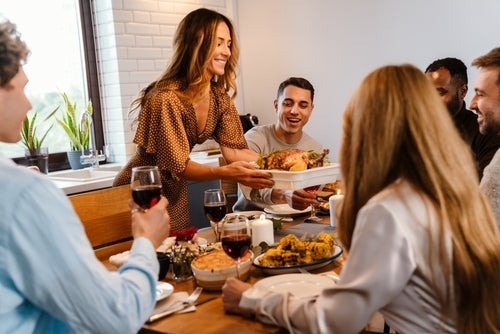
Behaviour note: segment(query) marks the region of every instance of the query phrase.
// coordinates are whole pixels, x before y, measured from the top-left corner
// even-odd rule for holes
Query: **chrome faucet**
[[[107,160],[106,159],[105,153],[104,155],[102,151],[95,150],[91,150],[90,154],[86,155],[82,153],[81,157],[80,155],[80,160],[81,164],[91,164],[90,168],[98,168],[99,166],[99,162]]]
[[[102,152],[95,149],[91,149],[89,155],[85,155],[82,147],[82,153],[80,157],[80,163],[85,165],[90,164],[90,168],[99,168],[99,161],[106,161],[106,156]],[[82,115],[81,120],[81,129],[86,132],[92,133],[91,129],[92,123],[92,117],[91,113],[86,109]]]

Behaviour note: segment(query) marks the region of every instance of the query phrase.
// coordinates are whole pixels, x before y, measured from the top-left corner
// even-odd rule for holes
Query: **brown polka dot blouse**
[[[190,217],[188,207],[188,186],[187,181],[179,176],[185,169],[192,149],[195,144],[200,144],[210,138],[214,139],[222,146],[238,149],[242,149],[247,147],[238,113],[230,97],[223,89],[212,84],[210,92],[210,104],[205,128],[199,133],[193,105],[184,99],[179,98],[175,91],[180,87],[180,82],[172,81],[165,84],[150,95],[140,112],[138,126],[133,142],[138,145],[137,151],[121,172],[116,177],[113,185],[116,186],[130,183],[131,169],[136,166],[149,165],[157,165],[161,171],[162,185],[162,190],[169,202],[168,211],[171,218],[171,229],[176,230],[183,229],[190,226]],[[203,203],[195,203],[195,205],[203,206]]]

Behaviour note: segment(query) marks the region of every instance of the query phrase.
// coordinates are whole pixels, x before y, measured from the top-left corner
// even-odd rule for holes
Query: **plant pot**
[[[41,173],[48,174],[48,155],[49,157],[48,148],[46,147],[40,147],[42,148],[34,149],[25,149],[25,157],[29,166],[36,166],[39,170]]]
[[[75,170],[84,168],[85,167],[90,166],[90,164],[81,164],[80,160],[81,154],[82,156],[82,151],[68,151],[67,154],[68,159],[71,169]],[[84,153],[86,155],[90,154],[90,150],[85,150]]]

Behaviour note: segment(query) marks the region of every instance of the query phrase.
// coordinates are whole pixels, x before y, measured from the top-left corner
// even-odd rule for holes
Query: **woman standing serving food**
[[[258,159],[258,154],[248,150],[238,113],[229,94],[232,90],[232,98],[236,95],[235,73],[239,51],[233,26],[229,19],[223,15],[212,10],[201,8],[190,13],[181,21],[174,38],[174,52],[170,64],[160,79],[149,84],[132,104],[132,110],[139,110],[138,125],[134,140],[138,147],[135,155],[117,176],[114,182],[115,186],[130,183],[131,169],[136,166],[145,165],[157,165],[161,172],[163,192],[169,201],[168,209],[173,230],[189,227],[188,194],[187,180],[203,181],[217,179],[234,180],[254,188],[262,188],[272,186],[269,173],[258,170],[252,162]],[[229,164],[222,167],[213,167],[202,165],[190,160],[189,155],[194,145],[202,143],[211,138],[218,142],[223,156]]]

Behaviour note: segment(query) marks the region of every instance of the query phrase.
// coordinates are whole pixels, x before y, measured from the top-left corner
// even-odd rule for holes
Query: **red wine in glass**
[[[204,206],[204,211],[206,216],[210,221],[217,222],[221,221],[225,216],[227,211],[226,203],[205,203]]]
[[[231,257],[236,260],[244,256],[250,248],[251,244],[251,237],[246,234],[235,234],[231,235],[223,236],[221,240],[223,250]]]
[[[236,272],[237,278],[240,278],[239,267],[240,267],[241,257],[245,255],[249,250],[251,246],[251,233],[248,220],[245,215],[233,214],[225,218],[222,223],[221,239],[222,247],[226,254],[235,260],[236,264]]]
[[[225,194],[223,190],[218,188],[219,189],[208,189],[204,191],[204,198],[203,202],[205,214],[208,219],[213,230],[215,235],[215,241],[219,242],[221,237],[220,233],[222,222],[226,214],[227,210],[226,206],[227,202]]]
[[[140,166],[132,168],[131,187],[132,197],[134,201],[141,209],[146,210],[153,206],[160,201],[161,195],[161,189],[162,187],[159,170],[157,166]]]
[[[144,185],[142,186],[138,186],[132,189],[132,197],[135,203],[139,205],[142,209],[148,209],[156,204],[160,200],[161,192],[161,186],[153,185]]]

